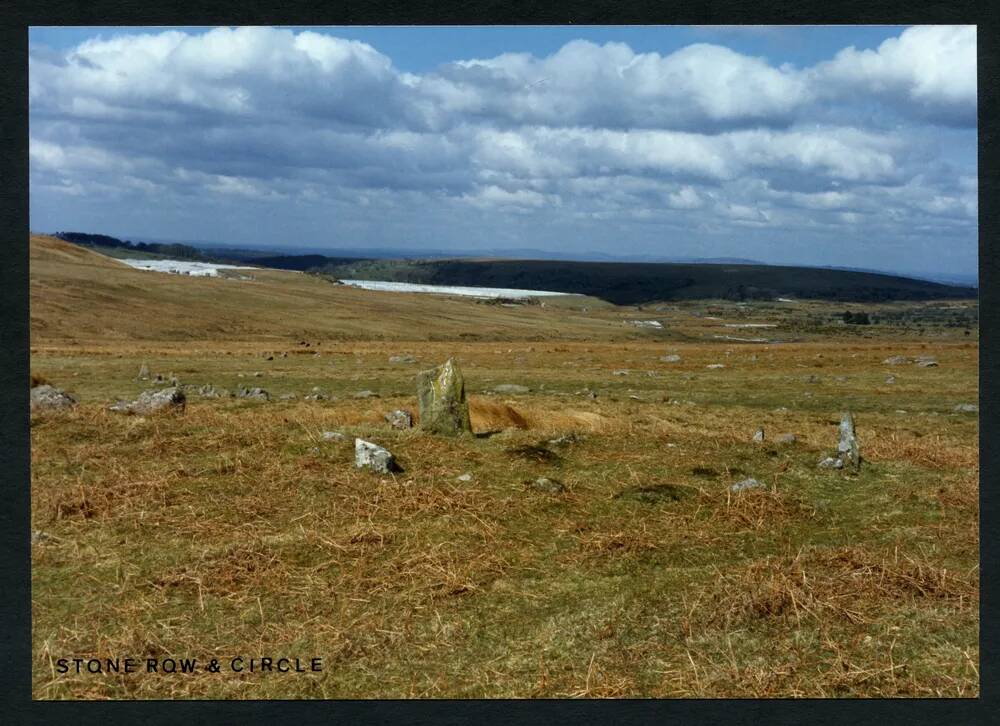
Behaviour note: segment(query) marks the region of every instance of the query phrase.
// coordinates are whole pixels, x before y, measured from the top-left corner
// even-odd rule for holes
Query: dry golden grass
[[[41,245],[33,240],[33,371],[81,400],[73,411],[32,416],[32,528],[43,533],[32,544],[34,696],[40,699],[491,697],[974,697],[978,695],[978,418],[952,409],[978,397],[977,344],[947,337],[817,339],[784,345],[744,346],[701,339],[709,323],[677,313],[673,343],[647,336],[612,341],[623,311],[612,307],[584,324],[572,308],[523,311],[434,298],[367,296],[339,289],[306,309],[290,331],[287,305],[311,290],[293,283],[271,312],[259,304],[221,341],[210,332],[251,293],[231,286],[209,315],[204,306],[225,282],[121,272],[83,251]],[[398,407],[417,413],[414,374],[453,355],[464,371],[476,436],[449,439],[390,429],[382,414]],[[324,658],[322,674],[60,674],[58,658],[190,657],[228,659],[234,656]],[[134,380],[144,361],[155,374],[173,372],[191,389],[181,415],[138,417],[113,414],[106,405],[152,385]],[[858,475],[815,468],[835,446],[839,412],[854,410],[865,463]],[[383,444],[395,453],[404,471],[383,477],[353,467],[353,436]],[[230,389],[257,384],[272,392],[270,403],[202,398],[194,391],[207,382]],[[180,290],[194,291],[183,318],[190,333],[160,329],[145,305],[180,304]],[[884,357],[936,354],[940,368],[883,367]],[[348,341],[378,307],[381,339]],[[507,341],[461,338],[512,320]],[[488,393],[499,383],[524,383],[532,393],[507,397]],[[563,482],[562,493],[539,492],[528,484],[542,475]],[[750,475],[765,486],[734,493],[731,484]],[[302,399],[315,385],[334,396],[325,402]],[[57,320],[72,300],[93,306]],[[567,335],[596,339],[552,340],[565,316]],[[321,313],[335,297],[342,309],[327,321]],[[400,352],[418,357],[417,364],[388,363]],[[103,288],[83,269],[102,264]],[[452,340],[406,341],[436,331]],[[323,441],[328,430],[343,431],[348,441]],[[659,361],[665,351],[681,353],[679,364]],[[763,445],[750,440],[759,425],[767,432]],[[795,444],[775,442],[785,431],[797,434]],[[129,292],[133,275],[149,292]],[[380,398],[353,398],[363,388]]]

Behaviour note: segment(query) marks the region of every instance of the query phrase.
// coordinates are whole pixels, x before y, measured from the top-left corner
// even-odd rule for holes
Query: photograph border
[[[996,440],[1000,355],[994,334],[1000,302],[1000,255],[996,239],[998,203],[997,143],[1000,77],[998,10],[985,2],[810,2],[802,3],[685,0],[668,4],[652,0],[548,3],[510,1],[414,3],[359,1],[321,5],[303,0],[200,3],[184,0],[150,6],[136,0],[77,2],[60,0],[39,4],[19,0],[5,6],[0,47],[0,103],[4,110],[0,148],[3,172],[0,218],[8,250],[0,274],[3,316],[0,330],[0,397],[4,414],[0,430],[0,468],[4,473],[4,506],[0,511],[0,572],[4,581],[0,607],[0,681],[7,723],[107,720],[241,722],[251,719],[283,721],[317,718],[355,723],[551,723],[567,721],[637,723],[675,719],[735,723],[832,723],[847,718],[856,723],[986,723],[988,713],[1000,712],[996,698],[997,592],[996,584],[997,542],[988,536],[997,525],[1000,496],[990,486],[1000,474],[1000,450],[981,444]],[[48,25],[592,25],[671,24],[949,24],[978,25],[980,352],[980,695],[979,699],[751,700],[643,700],[591,701],[550,700],[126,701],[31,701],[30,532],[30,441],[26,379],[29,372],[27,27]]]

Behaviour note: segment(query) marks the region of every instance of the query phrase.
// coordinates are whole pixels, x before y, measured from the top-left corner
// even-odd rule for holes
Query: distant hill
[[[152,257],[209,262],[220,262],[224,261],[205,254],[193,246],[177,243],[156,243],[138,242],[134,243],[128,240],[122,240],[108,235],[78,232],[56,232],[54,237],[71,243],[92,248],[104,252],[114,249],[116,257],[129,256],[121,253],[135,252],[137,257]]]
[[[676,263],[619,263],[534,260],[461,260],[397,261],[378,260],[326,266],[322,272],[334,276],[434,284],[550,290],[594,296],[619,305],[690,299],[771,299],[779,297],[855,302],[975,298],[978,291],[974,287],[957,286],[877,273],[818,268],[736,264]]]

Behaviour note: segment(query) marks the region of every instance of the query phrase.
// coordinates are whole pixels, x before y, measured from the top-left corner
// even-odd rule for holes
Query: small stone
[[[457,481],[466,482],[470,482],[473,478],[471,473],[465,473],[456,477]]]
[[[322,440],[327,441],[346,441],[349,437],[342,433],[334,431],[323,431],[320,435]]]
[[[896,380],[895,376],[891,375],[889,375],[885,380],[885,384],[890,385],[895,384]]]
[[[261,377],[263,376],[262,372],[258,371],[253,373],[253,377]]]
[[[725,368],[725,364],[715,363],[717,364],[712,364],[706,365],[707,370],[708,369],[721,369]]]
[[[900,365],[909,363],[911,360],[908,356],[895,355],[897,356],[892,356],[883,360],[883,364],[888,365]]]
[[[541,491],[549,493],[560,493],[566,490],[563,484],[557,480],[546,477],[540,477],[530,482],[531,488],[537,491]]]
[[[374,398],[378,398],[379,394],[370,390],[363,390],[353,394],[353,398],[358,399]]]
[[[156,391],[145,391],[133,402],[119,401],[109,408],[113,411],[130,414],[147,415],[165,411],[184,412],[186,404],[186,398],[184,392],[177,387],[171,387]]]
[[[970,404],[966,403],[957,405],[953,410],[958,413],[978,413],[980,407],[976,404]]]
[[[327,393],[318,387],[313,387],[310,392],[310,393],[304,396],[304,400],[313,400],[317,401],[322,400],[327,400],[329,397]]]
[[[916,359],[916,366],[926,368],[931,367],[938,367],[938,363],[936,358],[929,356],[921,356]]]
[[[220,393],[212,384],[207,384],[202,386],[198,389],[198,393],[201,397],[210,398],[216,398],[220,397]]]
[[[385,414],[384,419],[395,429],[410,429],[413,425],[412,415],[408,411],[397,409]]]
[[[244,386],[241,386],[236,395],[237,397],[269,401],[270,399],[270,394],[265,390],[258,387],[248,388]]]
[[[668,354],[670,355],[661,356],[658,360],[662,362],[669,363],[681,362],[682,359],[680,355],[676,354]]]
[[[388,358],[390,363],[415,363],[416,359],[410,355],[394,355]]]
[[[758,428],[751,439],[755,442],[763,442],[765,439],[765,433],[763,428]]]
[[[764,485],[754,478],[746,478],[730,486],[730,491],[737,492],[743,491],[749,489],[762,487]]]
[[[139,380],[148,380],[150,377],[150,372],[148,367],[146,363],[141,364],[137,378]]]
[[[776,443],[787,444],[795,443],[797,439],[796,435],[792,433],[786,433],[781,435],[776,438]]]
[[[841,459],[832,457],[827,457],[822,460],[818,463],[819,468],[830,468],[839,469],[843,467],[843,462]]]
[[[59,410],[72,408],[77,405],[77,400],[73,397],[61,390],[47,384],[43,384],[30,389],[30,410],[32,413],[49,410]]]
[[[387,449],[356,437],[355,442],[355,461],[357,469],[367,467],[378,473],[391,473],[399,469],[392,454]]]
[[[297,399],[297,394],[293,393],[286,393],[279,396],[279,400],[283,400],[288,401]]]
[[[272,361],[274,360],[274,356],[273,355],[269,355],[264,359],[267,361]]]
[[[625,376],[629,375],[629,371],[624,369],[620,369],[618,370],[614,370],[611,375],[618,376]]]

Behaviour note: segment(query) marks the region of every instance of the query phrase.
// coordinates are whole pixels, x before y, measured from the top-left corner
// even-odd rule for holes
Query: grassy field
[[[189,278],[130,270],[84,250],[37,237],[32,240],[32,371],[80,398],[73,412],[32,416],[33,637],[35,698],[746,697],[978,696],[978,416],[953,409],[978,400],[978,333],[954,322],[974,318],[975,302],[873,305],[885,319],[872,327],[837,324],[843,304],[693,302],[638,310],[573,297],[510,308],[461,299],[352,290],[296,273],[262,272],[253,281]],[[415,373],[454,355],[465,374],[476,436],[450,439],[391,429],[381,415],[398,407],[416,412]],[[324,658],[322,674],[61,674],[58,658]],[[183,414],[131,418],[107,411],[107,404],[152,386],[134,379],[141,363],[193,386],[262,386],[272,402],[201,398],[192,390]],[[816,467],[835,446],[840,411],[855,411],[864,464],[857,475]],[[353,468],[354,435],[387,446],[404,471],[383,477]],[[936,355],[939,367],[882,364],[889,355]],[[564,483],[563,493],[536,491],[529,483],[541,475]],[[778,338],[794,342],[749,345],[714,335]],[[503,382],[529,386],[528,394],[505,396],[489,392]],[[750,475],[766,486],[732,494],[730,485]],[[332,395],[331,401],[303,401],[315,385]],[[662,320],[663,330],[637,328],[630,320]],[[322,431],[345,432],[348,441],[323,441]],[[389,363],[403,353],[417,362]]]

